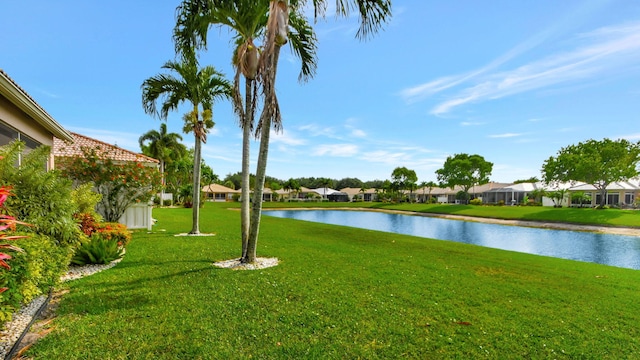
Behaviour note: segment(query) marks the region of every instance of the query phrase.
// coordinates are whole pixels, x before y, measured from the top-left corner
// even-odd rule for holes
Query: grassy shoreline
[[[335,202],[264,202],[263,209],[296,208],[356,208],[403,211],[430,214],[467,216],[472,217],[539,222],[558,223],[612,227],[624,227],[640,229],[640,211],[636,210],[580,208],[559,208],[535,206],[484,206],[440,204],[411,204],[407,203],[399,204],[372,202],[341,203]],[[239,203],[226,203],[225,207],[234,208],[239,208]]]
[[[154,209],[158,222],[152,233],[136,232],[123,261],[113,269],[68,284],[70,292],[63,298],[51,333],[32,348],[27,355],[40,359],[54,358],[77,359],[108,358],[112,359],[315,358],[447,358],[583,358],[604,359],[640,357],[640,304],[636,301],[640,282],[639,271],[394,234],[268,217],[263,218],[258,256],[278,257],[282,263],[276,267],[257,271],[236,271],[214,268],[211,263],[239,256],[239,213],[227,210],[230,204],[207,204],[202,212],[201,231],[216,233],[215,237],[189,238],[172,236],[189,229],[189,209]]]

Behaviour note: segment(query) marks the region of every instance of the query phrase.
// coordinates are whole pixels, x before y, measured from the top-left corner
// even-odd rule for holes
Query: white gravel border
[[[254,263],[250,263],[244,264],[240,262],[240,258],[228,260],[220,261],[213,263],[213,266],[221,268],[225,268],[235,270],[254,270],[263,269],[276,266],[279,264],[278,258],[265,258],[257,257]]]

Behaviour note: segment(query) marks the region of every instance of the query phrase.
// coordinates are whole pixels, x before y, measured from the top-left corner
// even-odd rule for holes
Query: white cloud
[[[509,138],[522,136],[524,134],[518,133],[504,133],[502,134],[495,134],[487,136],[490,138]]]
[[[619,138],[628,140],[629,141],[640,141],[640,133],[634,133],[636,134],[632,134],[621,136]]]
[[[480,122],[470,122],[466,121],[459,124],[462,126],[478,126],[483,125],[486,123]]]
[[[325,144],[317,146],[311,153],[314,156],[322,156],[345,157],[349,157],[353,156],[357,154],[359,150],[358,146],[353,144]]]
[[[279,143],[291,146],[298,146],[307,144],[307,140],[299,136],[292,132],[286,131],[282,131],[277,133],[273,132],[270,139],[272,143]]]
[[[503,71],[485,75],[474,84],[463,89],[447,100],[437,105],[430,112],[435,115],[444,114],[459,106],[473,102],[478,102],[496,99],[520,93],[544,88],[554,85],[564,84],[579,81],[596,81],[604,74],[626,71],[631,67],[635,67],[640,58],[640,22],[612,27],[602,28],[580,36],[581,42],[588,43],[567,52],[558,53],[511,70]]]

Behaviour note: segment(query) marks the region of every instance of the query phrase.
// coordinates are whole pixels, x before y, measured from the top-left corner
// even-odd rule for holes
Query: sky
[[[406,167],[417,172],[418,182],[437,181],[436,172],[449,156],[461,153],[481,155],[494,166],[490,180],[505,183],[541,176],[542,163],[566,146],[591,139],[640,139],[640,2],[624,0],[553,0],[525,1],[501,0],[478,1],[474,0],[393,0],[393,16],[380,33],[365,41],[356,40],[358,17],[336,18],[329,9],[324,19],[311,19],[318,41],[318,67],[314,78],[301,84],[298,79],[301,64],[287,45],[282,49],[276,87],[283,116],[283,132],[272,134],[267,175],[284,180],[298,177],[358,178],[364,181],[390,179],[394,167]],[[161,65],[176,58],[171,36],[179,0],[99,1],[73,0],[0,1],[0,67],[66,129],[138,152],[138,138],[147,131],[160,128],[161,121],[144,113],[140,86],[145,79],[163,72]],[[241,131],[229,101],[220,100],[214,106],[215,126],[203,148],[203,159],[221,179],[241,170]],[[233,48],[229,31],[213,26],[209,32],[209,47],[199,58],[202,65],[211,65],[232,79],[231,57]],[[166,122],[170,132],[181,133],[184,108],[170,114]],[[252,143],[252,173],[257,159],[258,141]],[[193,147],[193,135],[182,134],[186,146]]]

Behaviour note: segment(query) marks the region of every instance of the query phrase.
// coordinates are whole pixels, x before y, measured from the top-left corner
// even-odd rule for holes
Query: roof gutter
[[[73,138],[70,132],[65,129],[54,119],[23,90],[11,79],[2,71],[0,69],[0,94],[4,95],[9,101],[15,105],[21,110],[31,117],[42,126],[56,137],[63,140],[71,142]]]

